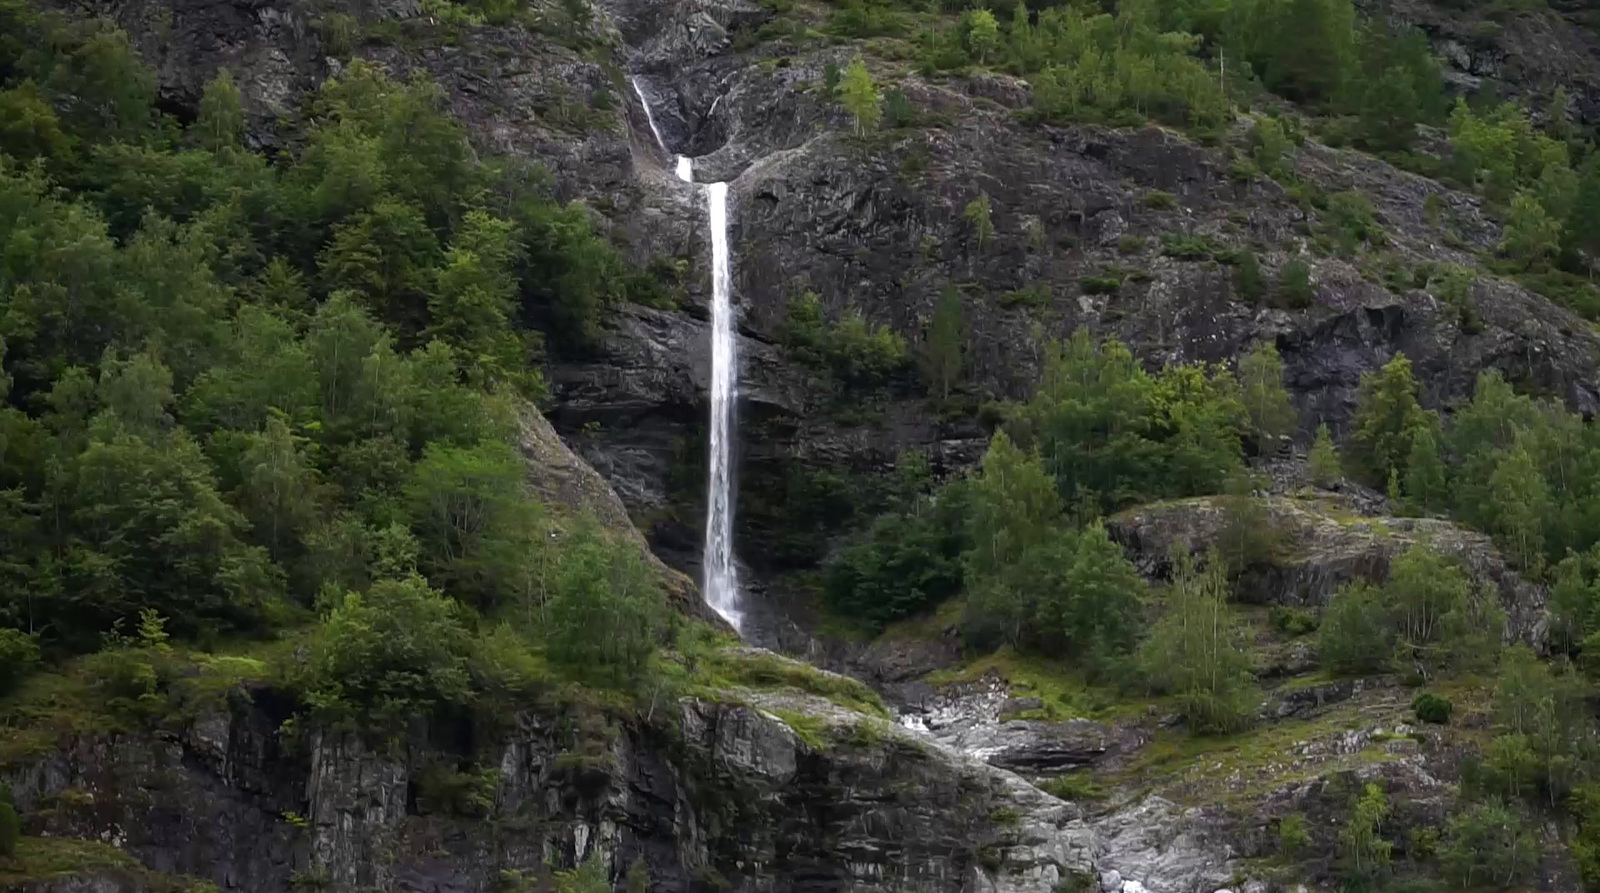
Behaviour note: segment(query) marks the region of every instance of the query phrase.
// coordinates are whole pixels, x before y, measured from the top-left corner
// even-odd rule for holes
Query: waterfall
[[[737,569],[733,555],[732,443],[734,435],[734,411],[737,392],[737,358],[731,299],[731,277],[727,227],[727,183],[717,182],[706,185],[713,266],[711,404],[710,445],[706,537],[704,555],[704,593],[709,604],[738,631],[741,626]]]
[[[650,105],[636,77],[630,77],[629,81],[640,101],[647,119],[647,123],[658,147],[665,153],[668,151],[654,118]],[[683,175],[686,159],[682,156],[678,156],[678,167],[680,179],[689,179]]]
[[[727,182],[707,183],[705,190],[712,247],[713,294],[712,312],[710,437],[703,590],[707,603],[737,631],[742,631],[737,568],[733,553],[733,513],[732,448],[734,436],[734,410],[737,393],[737,356],[731,299],[731,266],[727,234]],[[652,135],[663,152],[670,155],[637,78],[629,79],[643,107]],[[690,157],[676,155],[675,172],[681,181],[693,183],[693,166]]]

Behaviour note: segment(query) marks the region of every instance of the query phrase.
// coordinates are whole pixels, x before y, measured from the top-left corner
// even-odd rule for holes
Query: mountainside
[[[1591,272],[1600,251],[1600,22],[1581,4],[1283,1],[1000,5],[796,0],[149,0],[68,4],[2,0],[0,107],[0,549],[0,782],[0,886],[34,893],[281,890],[1265,893],[1275,890],[1593,889],[1600,872],[1600,752],[1592,681],[1600,672],[1600,434],[1600,293]],[[738,360],[736,553],[745,571],[743,642],[701,600],[712,288],[705,183],[728,182]],[[151,73],[146,96],[132,85],[112,24]],[[1317,87],[1324,58],[1341,54],[1339,84]]]

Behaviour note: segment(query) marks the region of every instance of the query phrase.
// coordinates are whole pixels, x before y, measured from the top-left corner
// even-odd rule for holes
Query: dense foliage
[[[525,650],[550,645],[550,663],[600,684],[625,684],[638,675],[660,637],[659,590],[635,550],[611,548],[597,532],[559,520],[524,494],[524,465],[511,444],[519,414],[544,393],[538,370],[544,350],[581,351],[613,301],[652,298],[650,280],[627,269],[581,207],[556,203],[536,170],[477,158],[429,81],[396,81],[358,60],[310,97],[301,148],[271,161],[244,148],[241,98],[225,71],[213,78],[187,127],[157,110],[154,79],[121,33],[98,22],[69,22],[11,0],[0,3],[0,543],[0,668],[8,685],[39,656],[96,650],[105,635],[132,622],[191,643],[265,634],[320,616],[300,684],[318,714],[392,720],[466,697],[483,679],[478,629],[504,618]],[[135,696],[157,683],[148,646],[122,646],[100,663]]]

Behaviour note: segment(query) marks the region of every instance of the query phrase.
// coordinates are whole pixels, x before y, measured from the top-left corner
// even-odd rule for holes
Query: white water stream
[[[712,281],[711,395],[707,507],[702,590],[707,603],[738,631],[742,632],[738,572],[733,552],[733,472],[734,411],[737,395],[737,356],[732,299],[731,264],[727,230],[727,182],[715,182],[705,185],[712,250]],[[644,109],[652,135],[663,152],[670,155],[637,79],[629,79]],[[675,172],[681,181],[693,183],[693,167],[690,157],[676,155]]]

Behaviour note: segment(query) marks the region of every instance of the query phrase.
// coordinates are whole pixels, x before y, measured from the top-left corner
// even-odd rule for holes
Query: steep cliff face
[[[597,854],[618,873],[642,860],[653,890],[1048,890],[1069,874],[1093,868],[1096,839],[1078,810],[1001,771],[929,744],[875,716],[857,713],[799,693],[739,691],[727,702],[693,700],[661,705],[645,723],[625,722],[579,705],[416,730],[407,740],[375,744],[353,734],[319,732],[291,742],[278,731],[283,715],[265,692],[241,692],[228,709],[161,732],[77,739],[9,774],[18,807],[35,817],[30,834],[111,841],[158,874],[208,879],[226,890],[359,889],[491,890],[541,877],[551,863],[569,863]],[[86,889],[83,876],[35,890]],[[773,712],[814,718],[793,729]],[[451,787],[468,777],[489,779],[476,788]],[[122,889],[156,889],[152,881],[135,879]]]

